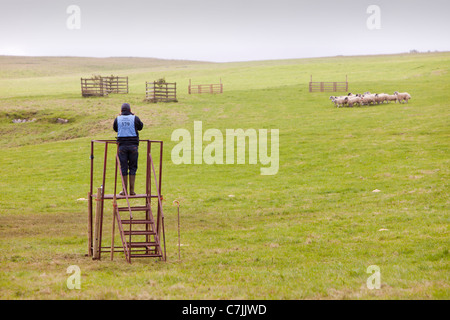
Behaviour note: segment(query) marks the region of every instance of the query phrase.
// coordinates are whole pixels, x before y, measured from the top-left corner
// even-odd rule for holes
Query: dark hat
[[[121,111],[131,111],[130,105],[127,103],[123,103],[121,107]]]

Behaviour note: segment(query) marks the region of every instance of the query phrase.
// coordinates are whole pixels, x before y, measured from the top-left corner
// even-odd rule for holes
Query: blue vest
[[[135,116],[133,115],[121,115],[117,117],[118,131],[118,137],[135,137],[137,136],[135,128]]]

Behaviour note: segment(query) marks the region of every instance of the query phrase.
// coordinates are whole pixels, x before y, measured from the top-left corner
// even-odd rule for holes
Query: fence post
[[[103,203],[102,192],[102,188],[98,188],[97,191],[96,204],[95,223],[94,232],[93,259],[98,259],[100,258],[101,246],[101,240],[100,242],[101,234],[101,229],[102,231],[101,225],[102,221],[101,216],[101,210]]]
[[[145,87],[145,95],[147,101],[148,98],[148,83],[146,80]]]

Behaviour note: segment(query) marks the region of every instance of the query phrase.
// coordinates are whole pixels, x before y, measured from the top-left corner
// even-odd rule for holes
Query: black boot
[[[125,196],[126,190],[127,192],[128,174],[127,176],[123,176],[124,179],[125,189],[120,192],[119,195],[124,196]]]
[[[130,195],[136,195],[135,190],[134,192],[135,184],[135,180],[136,176],[134,175],[129,175],[129,179],[130,191]]]

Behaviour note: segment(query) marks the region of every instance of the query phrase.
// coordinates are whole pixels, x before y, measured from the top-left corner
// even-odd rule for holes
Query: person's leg
[[[127,189],[128,177],[128,167],[129,169],[128,160],[128,151],[126,146],[121,146],[119,145],[118,153],[122,175],[124,179],[125,189],[120,192],[119,194],[124,196]]]
[[[135,181],[136,173],[138,166],[138,146],[130,146],[129,151],[128,163],[129,169],[129,173],[130,191],[130,195],[135,195]]]

